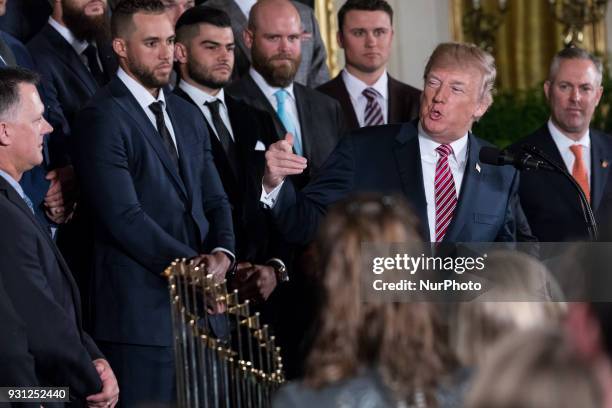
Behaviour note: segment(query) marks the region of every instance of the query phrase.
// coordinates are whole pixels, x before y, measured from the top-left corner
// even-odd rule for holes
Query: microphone
[[[537,159],[527,153],[515,152],[505,149],[500,151],[500,150],[494,147],[485,147],[480,148],[479,159],[482,163],[498,166],[511,165],[520,170],[542,170],[557,171],[554,167],[543,161]]]

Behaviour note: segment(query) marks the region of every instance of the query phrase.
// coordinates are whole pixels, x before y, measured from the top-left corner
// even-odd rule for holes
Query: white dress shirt
[[[117,73],[118,78],[123,82],[130,92],[135,98],[143,110],[155,129],[157,129],[157,124],[155,115],[149,107],[149,105],[155,102],[162,102],[163,112],[165,124],[169,131],[173,142],[176,148],[176,139],[172,123],[166,109],[165,97],[162,88],[159,89],[158,99],[155,99],[149,91],[142,85],[130,76],[120,67]]]
[[[439,156],[435,149],[442,144],[431,139],[424,131],[419,122],[418,131],[418,135],[424,187],[427,206],[427,216],[431,242],[435,242],[436,231],[435,230],[435,216],[436,212],[435,203],[435,174],[436,166]],[[450,143],[454,153],[448,157],[448,162],[454,181],[458,200],[467,161],[467,152],[468,134]]]
[[[209,108],[205,104],[216,100],[220,100],[220,106],[219,113],[224,124],[233,140],[235,141],[235,139],[229,118],[229,116],[224,97],[224,91],[222,88],[216,96],[211,95],[183,80],[181,80],[178,86],[191,97],[205,117],[209,125],[218,139],[219,137],[216,129],[213,123],[212,116]]]
[[[246,17],[248,19],[250,11],[253,6],[257,1],[258,0],[235,0],[236,3],[240,9]]]
[[[57,22],[56,20],[51,17],[49,17],[48,23],[70,44],[85,66],[91,71],[88,61],[87,57],[83,53],[90,44],[86,41],[82,41],[77,39],[71,31],[66,27]],[[101,71],[101,63],[99,59],[99,54],[96,57],[100,69]],[[92,44],[96,45],[94,41]]]
[[[376,99],[382,110],[384,123],[388,124],[388,76],[386,70],[372,86],[367,85],[367,84],[351,74],[345,69],[342,70],[342,78],[351,100],[353,108],[356,114],[360,128],[364,126],[365,116],[365,110],[367,103],[367,98],[362,94],[365,89],[370,87],[377,91],[377,95]]]
[[[582,148],[582,158],[586,169],[589,186],[591,185],[591,166],[590,133],[589,128],[580,140],[576,141],[564,135],[553,123],[549,118],[548,125],[549,131],[560,153],[564,163],[569,173],[572,174],[572,172],[575,160],[575,156],[570,149],[570,146],[575,145],[580,145]]]
[[[249,73],[257,85],[263,93],[276,112],[278,107],[275,94],[278,90],[283,89],[287,92],[289,96],[285,101],[285,105],[286,111],[291,117],[296,128],[297,134],[292,136],[299,138],[301,143],[302,141],[301,134],[301,127],[298,114],[296,100],[294,92],[293,82],[286,88],[271,87],[260,74],[252,68],[250,68]],[[310,120],[314,118],[306,118]],[[300,144],[304,147],[304,143]]]

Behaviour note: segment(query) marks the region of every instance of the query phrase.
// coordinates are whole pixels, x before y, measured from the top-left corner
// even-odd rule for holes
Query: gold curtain
[[[322,39],[326,48],[327,54],[327,63],[331,77],[335,77],[339,73],[340,69],[338,58],[339,48],[336,41],[337,23],[336,11],[334,4],[334,0],[315,0],[315,15],[318,21],[321,33]]]
[[[523,89],[531,87],[546,79],[549,65],[552,58],[563,46],[562,36],[564,27],[555,20],[551,12],[548,0],[507,0],[507,11],[503,18],[503,22],[496,33],[493,54],[497,61],[498,73],[498,88],[503,89]],[[604,55],[606,51],[606,40],[605,21],[585,27],[583,47],[600,55]],[[450,0],[452,33],[455,41],[470,41],[463,34],[462,19],[466,11],[472,5],[472,0]],[[483,11],[495,11],[498,6],[498,0],[481,0]]]

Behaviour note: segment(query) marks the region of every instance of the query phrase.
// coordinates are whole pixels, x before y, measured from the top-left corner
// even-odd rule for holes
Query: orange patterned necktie
[[[588,176],[582,155],[582,145],[573,145],[569,147],[575,157],[575,160],[572,171],[572,175],[576,181],[582,189],[588,201],[590,202],[590,190]]]

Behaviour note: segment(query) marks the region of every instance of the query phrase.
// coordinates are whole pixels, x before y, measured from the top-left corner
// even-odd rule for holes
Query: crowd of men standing
[[[253,300],[280,336],[290,377],[298,375],[311,338],[315,303],[308,281],[309,246],[328,207],[353,192],[368,191],[403,194],[420,220],[419,231],[425,241],[448,242],[585,239],[579,202],[561,179],[480,163],[478,153],[487,143],[471,134],[470,128],[492,105],[496,70],[493,57],[472,45],[448,43],[437,46],[425,67],[423,92],[386,73],[393,39],[393,9],[383,0],[348,0],[339,10],[338,42],[345,54],[346,67],[330,81],[325,50],[312,8],[290,0],[208,0],[203,6],[182,0],[56,0],[51,0],[49,20],[24,44],[4,31],[0,35],[0,206],[4,223],[0,236],[3,265],[0,271],[0,315],[9,335],[0,337],[0,385],[68,386],[75,405],[132,407],[154,403],[172,404],[175,399],[174,354],[167,282],[160,272],[175,258],[191,258],[219,280],[228,278],[243,298]],[[612,200],[608,174],[612,156],[611,138],[588,127],[601,95],[602,63],[581,49],[567,49],[555,56],[544,90],[552,111],[548,124],[524,140],[542,148],[568,169],[587,195],[600,220]],[[220,316],[211,319],[212,330],[222,338],[228,325]],[[10,0],[0,0],[0,15]]]

